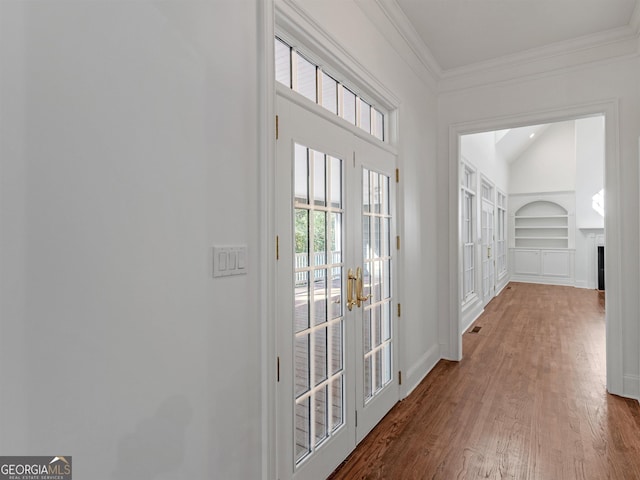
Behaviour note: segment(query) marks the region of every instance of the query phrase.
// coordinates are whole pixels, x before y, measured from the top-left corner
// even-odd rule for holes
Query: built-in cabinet
[[[516,281],[571,285],[574,281],[574,259],[575,217],[572,199],[576,197],[570,192],[557,194],[537,194],[519,195],[509,200],[514,207],[511,219],[511,244],[510,249],[512,280]]]

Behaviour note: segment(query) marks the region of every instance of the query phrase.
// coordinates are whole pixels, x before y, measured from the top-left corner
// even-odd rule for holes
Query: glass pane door
[[[391,350],[392,329],[391,240],[391,226],[389,177],[363,167],[362,188],[363,193],[362,206],[363,270],[364,295],[367,299],[364,304],[363,323],[364,400],[366,405],[392,379],[392,359]]]
[[[314,452],[344,424],[344,370],[343,253],[343,204],[342,193],[343,161],[326,154],[296,143],[294,150],[294,243],[295,248],[294,287],[294,368],[295,439],[294,460],[297,465]]]
[[[483,300],[486,305],[493,297],[495,286],[493,239],[494,235],[494,220],[493,205],[483,201],[482,212],[482,274]]]
[[[390,180],[396,164],[394,156],[296,103],[279,95],[277,99],[280,134],[277,142],[276,219],[279,258],[276,264],[276,338],[279,374],[277,385],[278,478],[300,480],[326,478],[398,400],[394,370],[393,269],[394,207],[395,183]]]
[[[362,305],[356,312],[355,327],[356,375],[357,441],[361,440],[398,401],[397,355],[395,351],[396,305],[394,278],[396,248],[395,225],[395,158],[392,154],[365,141],[360,141],[356,143],[355,156],[356,175],[350,191],[353,223],[357,245],[355,263],[362,268],[362,286],[355,289]]]

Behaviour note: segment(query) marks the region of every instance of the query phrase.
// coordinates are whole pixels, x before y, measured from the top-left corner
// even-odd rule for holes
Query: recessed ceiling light
[[[529,137],[530,139],[534,137],[535,136],[535,132],[533,133],[531,133]]]

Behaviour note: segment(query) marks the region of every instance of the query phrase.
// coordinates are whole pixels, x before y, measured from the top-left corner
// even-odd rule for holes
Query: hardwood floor
[[[595,291],[556,286],[513,283],[490,303],[474,325],[481,327],[479,333],[465,333],[463,337],[464,360],[460,363],[441,361],[409,397],[396,405],[383,420],[332,475],[331,479],[509,479],[554,480],[583,479],[640,479],[640,407],[638,402],[607,394],[605,388],[605,348],[604,295]]]

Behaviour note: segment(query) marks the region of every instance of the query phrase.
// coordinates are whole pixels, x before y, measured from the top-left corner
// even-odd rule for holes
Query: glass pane
[[[309,203],[308,198],[308,149],[301,145],[296,144],[295,147],[294,181],[294,192],[296,201],[307,204]]]
[[[294,329],[296,333],[304,330],[309,327],[310,294],[309,276],[309,272],[297,272],[295,274],[294,311]]]
[[[389,187],[389,177],[382,175],[381,189],[383,194],[382,209],[382,214],[388,215],[390,211],[390,207],[389,202],[390,202]]]
[[[369,133],[371,132],[371,108],[369,104],[365,102],[361,99],[359,99],[360,107],[360,128]]]
[[[381,217],[376,217],[372,220],[374,220],[374,230],[373,234],[374,248],[374,254],[376,258],[381,256],[382,252],[381,237]]]
[[[343,118],[349,122],[355,125],[356,123],[356,98],[355,94],[348,89],[343,87]]]
[[[313,288],[314,296],[314,325],[326,322],[327,320],[327,303],[326,280],[327,269],[319,269],[314,271],[315,277]]]
[[[363,272],[362,270],[363,280],[363,293],[366,297],[371,294],[371,280],[372,282],[371,273],[371,262],[366,262],[363,266]]]
[[[310,374],[309,341],[310,339],[308,334],[304,334],[296,337],[294,346],[295,376],[295,396],[298,397],[308,391],[310,387]]]
[[[369,216],[363,216],[363,258],[366,260],[371,258],[371,251],[370,253],[371,247],[370,243],[371,231],[370,233],[371,228],[372,218]]]
[[[326,265],[326,212],[320,211],[313,211],[314,225],[313,224],[314,246],[314,265]]]
[[[372,262],[373,270],[373,301],[379,301],[382,297],[382,273],[381,269],[382,261],[376,261]]]
[[[330,327],[331,357],[331,375],[338,373],[343,367],[343,320],[336,321]]]
[[[383,364],[382,351],[380,350],[374,354],[375,362],[375,374],[374,387],[374,391],[378,391],[383,385],[382,373],[383,371]]]
[[[343,403],[344,405],[343,396],[343,376],[341,375],[333,381],[331,389],[332,413],[331,430],[333,431],[343,424]]]
[[[333,78],[326,74],[327,73],[322,72],[322,106],[336,115],[338,113],[337,92],[337,82]]]
[[[340,159],[332,157],[328,157],[330,162],[331,175],[330,186],[330,198],[331,206],[335,208],[340,208],[342,205],[342,162]]]
[[[380,183],[380,177],[382,176],[376,173],[372,172],[372,184],[371,188],[373,193],[373,199],[374,209],[375,213],[381,213],[381,206]]]
[[[291,51],[290,47],[278,39],[276,37],[275,42],[275,70],[276,80],[291,89]]]
[[[295,268],[298,269],[309,266],[309,210],[305,209],[295,209]]]
[[[297,57],[297,85],[294,86],[295,90],[307,98],[315,102],[317,101],[316,76],[316,66],[308,61],[296,52],[294,53]]]
[[[381,323],[382,324],[381,337],[382,341],[388,341],[391,337],[391,303],[386,303],[382,308],[383,315]]]
[[[382,318],[381,312],[382,310],[380,305],[371,308],[372,323],[372,327],[373,347],[378,347],[381,343]]]
[[[297,463],[306,456],[310,451],[310,421],[310,400],[308,397],[296,402],[295,411],[295,459]]]
[[[314,189],[313,193],[315,205],[320,205],[324,206],[326,203],[326,170],[325,155],[320,152],[313,151],[314,163],[313,169],[314,175]]]
[[[382,254],[385,256],[391,256],[391,235],[390,220],[389,218],[385,218],[382,223],[383,227],[383,250]]]
[[[315,406],[314,410],[315,420],[315,447],[317,447],[321,442],[327,438],[328,434],[328,411],[327,406],[328,386],[325,385],[322,389],[316,392],[315,396]]]
[[[388,384],[391,380],[391,368],[392,364],[391,355],[391,344],[387,344],[381,351],[382,355],[382,386]]]
[[[384,141],[384,118],[382,113],[374,109],[374,124],[372,130],[372,134],[377,138]]]
[[[342,262],[342,247],[341,243],[342,221],[342,214],[338,213],[330,213],[329,233],[330,237],[329,247],[332,255],[328,263],[334,264],[338,264]]]
[[[367,355],[364,359],[364,392],[365,400],[371,398],[372,394],[372,357]]]
[[[330,313],[330,319],[338,318],[342,316],[342,267],[335,267],[331,269],[332,272],[331,283],[329,287],[330,300],[331,304]]]
[[[315,369],[314,381],[314,385],[317,385],[327,379],[327,328],[321,328],[313,333],[314,337],[314,356],[313,360]]]
[[[363,211],[368,214],[371,210],[370,205],[370,178],[368,169],[363,169]]]
[[[391,261],[387,260],[383,262],[383,292],[382,299],[389,299],[391,296]]]
[[[363,313],[363,351],[367,354],[372,348],[372,330],[371,313],[371,309],[366,309]]]

